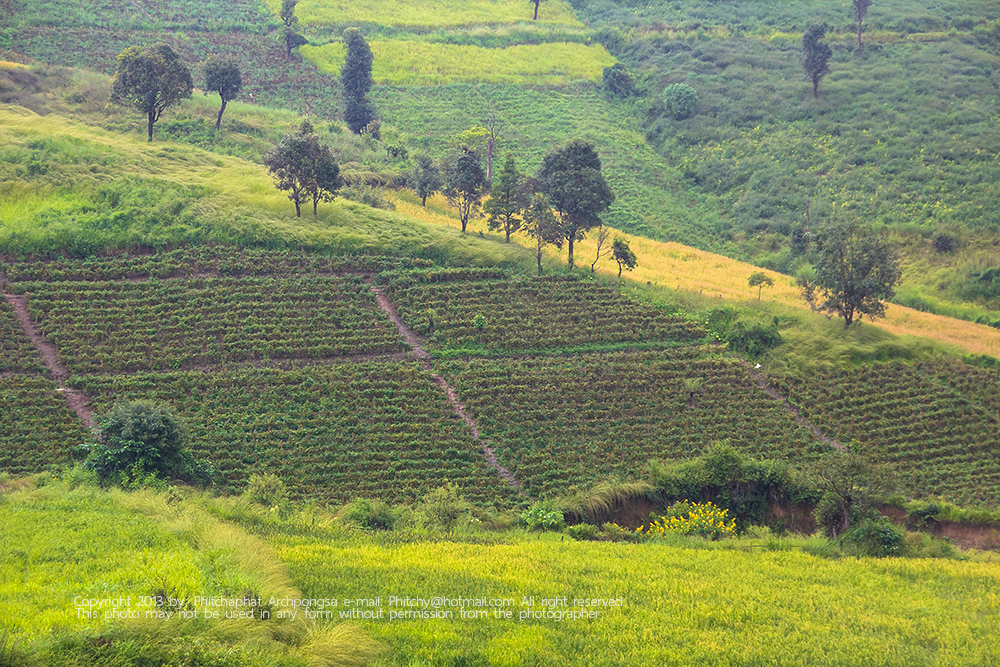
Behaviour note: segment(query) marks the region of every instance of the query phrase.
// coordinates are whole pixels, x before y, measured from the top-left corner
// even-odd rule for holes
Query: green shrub
[[[594,540],[598,539],[600,529],[595,525],[584,523],[578,524],[567,526],[567,532],[570,537],[577,540]]]
[[[632,76],[622,63],[615,63],[614,65],[607,67],[603,70],[602,85],[605,91],[614,97],[625,98],[631,97],[635,92],[635,85]]]
[[[689,85],[681,83],[668,85],[665,89],[663,95],[663,100],[665,108],[675,120],[683,120],[694,116],[697,110],[698,102],[698,98],[697,91]]]
[[[449,532],[472,519],[472,505],[460,495],[457,485],[449,483],[426,494],[422,499],[419,509],[427,519],[430,526]]]
[[[289,493],[285,482],[276,475],[268,473],[266,474],[254,474],[250,476],[245,490],[241,497],[248,502],[263,505],[270,508],[281,507],[289,502]]]
[[[615,523],[607,522],[602,525],[600,537],[606,541],[637,543],[647,540],[649,537],[640,531],[635,531],[626,529]]]
[[[100,482],[100,476],[93,470],[85,467],[81,464],[76,464],[64,472],[61,477],[63,481],[67,483],[70,489],[74,489],[81,486],[97,486]]]
[[[851,527],[843,536],[843,543],[846,550],[853,555],[865,557],[886,557],[902,555],[905,539],[903,532],[885,518],[865,518]]]
[[[520,515],[522,520],[529,530],[559,530],[564,524],[564,517],[562,511],[558,509],[553,501],[542,501],[534,504],[527,510]]]
[[[370,500],[362,498],[357,498],[345,507],[341,516],[345,520],[366,529],[373,530],[392,530],[400,522],[400,513],[396,511],[385,502],[381,500]]]

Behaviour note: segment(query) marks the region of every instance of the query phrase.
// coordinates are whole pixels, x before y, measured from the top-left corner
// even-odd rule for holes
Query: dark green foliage
[[[933,246],[936,252],[941,253],[949,253],[955,251],[958,247],[959,243],[957,238],[953,235],[948,233],[943,232],[936,235],[933,240]]]
[[[571,268],[574,263],[574,242],[583,239],[587,231],[601,224],[600,216],[613,202],[615,198],[601,171],[601,162],[592,143],[579,139],[574,139],[563,146],[547,153],[536,175],[552,208],[557,212],[563,238],[568,241],[568,263]]]
[[[819,233],[816,240],[815,280],[811,282],[805,280],[802,293],[813,308],[835,314],[845,319],[845,330],[859,317],[866,315],[873,320],[884,316],[886,308],[884,301],[893,297],[901,275],[897,251],[887,240],[855,220],[829,222]],[[818,289],[822,294],[816,295]]]
[[[746,354],[754,359],[763,355],[768,351],[782,344],[783,340],[777,329],[773,324],[767,325],[759,323],[753,323],[748,327],[742,322],[737,322],[727,338],[730,349]]]
[[[243,500],[271,508],[279,508],[289,503],[289,495],[287,487],[284,481],[276,475],[269,473],[251,475],[247,482],[246,488],[242,495]]]
[[[416,161],[410,181],[416,194],[421,197],[422,206],[426,206],[426,198],[439,191],[443,184],[439,170],[430,156],[425,153],[421,153],[416,156]]]
[[[968,299],[978,299],[995,302],[1000,299],[1000,266],[988,269],[972,272],[966,281],[961,284],[960,289],[962,296]]]
[[[852,444],[850,451],[836,450],[830,452],[814,465],[812,472],[813,484],[824,494],[823,500],[817,508],[817,522],[824,527],[830,537],[834,538],[847,532],[857,518],[868,516],[876,502],[885,498],[895,490],[895,480],[893,471],[885,465],[875,463],[867,456],[859,452],[857,444]]]
[[[515,159],[512,153],[508,153],[503,166],[499,174],[499,179],[490,192],[490,197],[483,207],[483,212],[486,213],[489,230],[501,230],[505,234],[506,242],[510,243],[510,236],[522,227],[521,213],[528,203],[525,199],[526,194],[522,187],[523,174],[517,170]]]
[[[400,514],[385,502],[381,500],[371,500],[363,498],[357,498],[345,507],[341,515],[343,519],[369,530],[392,530],[398,523],[400,519]]]
[[[456,484],[446,484],[435,489],[423,497],[418,508],[425,517],[430,525],[440,530],[451,532],[465,521],[471,520],[473,507],[461,494]]]
[[[813,24],[805,32],[803,38],[804,66],[807,77],[812,81],[814,98],[818,100],[818,87],[821,80],[829,72],[828,61],[833,56],[830,46],[820,41],[825,35],[827,28],[821,25]]]
[[[683,120],[691,117],[696,114],[698,105],[698,98],[697,91],[692,87],[686,84],[680,83],[676,83],[667,86],[664,90],[663,95],[663,100],[665,108],[675,120]]]
[[[83,447],[88,455],[84,466],[93,470],[106,482],[124,480],[126,476],[136,477],[150,475],[160,479],[177,479],[206,482],[211,478],[211,467],[195,460],[188,447],[188,434],[184,425],[166,404],[137,401],[129,403],[119,403],[100,421],[97,442]]]
[[[862,22],[873,0],[852,0],[855,10],[857,22],[857,43],[858,49],[862,49]]]
[[[218,57],[213,57],[206,63],[204,72],[205,76],[204,89],[219,93],[221,101],[221,107],[215,125],[216,130],[220,129],[222,117],[228,102],[236,98],[242,88],[242,75],[238,66],[234,61]]]
[[[748,280],[748,285],[751,287],[758,287],[758,301],[760,300],[763,287],[773,287],[773,279],[763,272],[754,272]]]
[[[299,0],[282,0],[282,7],[279,12],[279,16],[283,24],[281,31],[281,36],[286,48],[286,57],[290,59],[292,49],[309,43],[303,36],[296,31],[295,27],[298,22],[298,18],[294,14],[295,8]]]
[[[545,197],[540,193],[534,193],[524,210],[522,225],[523,231],[535,240],[535,253],[538,275],[542,275],[542,260],[544,248],[550,245],[554,245],[558,248],[562,247],[563,240],[562,230]]]
[[[903,532],[884,517],[877,518],[866,518],[857,523],[843,535],[842,542],[847,552],[860,557],[872,557],[879,558],[903,555],[905,540]]]
[[[343,91],[344,105],[344,118],[352,132],[358,134],[377,119],[377,112],[367,96],[373,84],[372,73],[373,56],[370,48],[361,32],[356,28],[350,28],[344,31],[344,40],[346,52],[340,78]]]
[[[635,84],[632,76],[623,63],[615,63],[614,65],[607,67],[603,70],[602,83],[605,90],[614,97],[627,98],[635,94]]]
[[[309,120],[304,120],[297,132],[285,135],[277,147],[265,156],[263,161],[264,165],[276,180],[278,189],[288,191],[288,197],[295,205],[297,217],[301,217],[301,203],[311,198],[315,217],[317,213],[318,201],[331,201],[343,184],[338,163],[327,145],[321,144]]]
[[[621,277],[623,269],[630,271],[634,269],[637,265],[637,256],[630,248],[627,240],[621,239],[615,239],[612,246],[612,256],[619,266],[618,276]]]
[[[451,165],[446,174],[444,194],[452,205],[456,207],[458,211],[463,233],[465,233],[470,218],[478,214],[482,200],[486,193],[488,186],[482,166],[479,153],[463,147],[461,154]]]
[[[158,44],[143,50],[135,46],[126,49],[117,58],[117,70],[113,80],[110,99],[112,103],[131,108],[147,117],[148,140],[152,141],[154,123],[159,119],[163,111],[183,99],[190,98],[193,90],[193,83],[190,71],[170,45]]]

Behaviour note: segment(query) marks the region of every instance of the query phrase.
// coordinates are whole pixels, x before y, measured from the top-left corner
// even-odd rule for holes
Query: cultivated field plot
[[[195,456],[208,458],[220,469],[220,485],[239,492],[250,473],[268,471],[280,475],[297,494],[329,501],[346,502],[356,497],[381,498],[391,502],[411,501],[448,481],[458,484],[466,497],[485,504],[505,504],[513,493],[484,459],[482,451],[428,373],[415,363],[362,363],[288,370],[247,369],[225,374],[185,373],[76,378],[72,384],[95,398],[97,411],[106,411],[117,401],[148,400],[167,401],[189,426]]]
[[[130,282],[32,282],[19,285],[28,296],[29,310],[40,331],[59,348],[60,361],[74,373],[178,369],[200,364],[214,364],[271,358],[323,358],[343,355],[403,352],[405,347],[395,327],[377,305],[373,294],[362,278],[354,276],[330,277],[301,276],[294,278],[224,278]]]
[[[485,48],[469,45],[458,45],[396,40],[383,40],[370,43],[373,54],[373,80],[380,85],[436,85],[467,82],[526,84],[560,84],[583,80],[600,81],[604,69],[616,61],[602,46],[573,43],[555,43],[510,46],[506,48]],[[338,77],[344,60],[343,46],[340,42],[321,46],[303,46],[302,55],[313,62],[322,72]]]
[[[20,372],[39,373],[44,371],[39,354],[23,331],[22,327],[13,310],[6,300],[0,297],[0,372]]]
[[[574,278],[553,277],[507,281],[463,281],[427,283],[399,281],[391,290],[391,296],[404,320],[421,335],[427,334],[429,349],[459,349],[501,351],[521,351],[549,348],[569,348],[591,344],[689,342],[703,339],[707,333],[699,324],[625,299],[613,288]]]
[[[883,363],[851,370],[812,375],[808,380],[785,380],[781,388],[821,430],[843,442],[855,439],[866,449],[893,466],[898,472],[905,491],[918,497],[941,496],[956,502],[997,504],[1000,500],[1000,423],[993,412],[977,402],[977,395],[995,389],[997,384],[974,388],[974,378],[967,379],[964,392],[922,371],[918,366],[901,363]]]
[[[304,24],[375,24],[400,27],[463,26],[520,22],[532,22],[535,7],[526,0],[368,0],[361,3],[351,3],[340,0],[300,0],[296,7],[296,14]],[[538,22],[582,26],[566,0],[547,0],[540,6]],[[282,5],[281,0],[266,0],[268,6],[276,15]]]
[[[667,351],[577,355],[569,357],[510,360],[442,361],[439,371],[455,385],[462,401],[477,420],[483,437],[496,449],[500,463],[510,468],[531,494],[545,494],[613,475],[634,480],[650,459],[679,459],[693,457],[711,444],[724,439],[749,454],[803,462],[828,449],[798,424],[782,405],[755,385],[743,364],[713,354],[709,348],[691,346]],[[683,383],[690,378],[702,381],[693,398]]]
[[[72,281],[203,277],[207,274],[223,276],[269,276],[351,274],[370,274],[392,269],[427,268],[433,264],[429,260],[411,259],[382,256],[346,256],[332,257],[300,252],[295,253],[234,247],[193,246],[149,255],[128,255],[105,257],[94,259],[62,259],[51,261],[23,262],[7,265],[4,269],[6,278],[13,283],[25,281]],[[15,293],[23,292],[23,286],[12,284],[6,288]]]
[[[14,476],[34,473],[49,467],[65,465],[71,463],[71,448],[88,442],[89,432],[67,405],[66,400],[60,395],[54,382],[42,378],[22,377],[0,377],[0,469]]]
[[[259,0],[79,0],[72,2],[62,2],[58,0],[20,0],[14,5],[16,19],[32,26],[90,27],[137,30],[186,30],[215,32],[225,30],[237,30],[254,33],[264,33],[275,21]]]
[[[917,364],[917,369],[940,382],[945,383],[974,404],[985,409],[1000,422],[1000,368],[983,368],[956,361],[937,361]]]

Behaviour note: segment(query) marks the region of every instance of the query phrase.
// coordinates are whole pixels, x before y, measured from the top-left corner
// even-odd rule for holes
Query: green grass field
[[[468,26],[522,22],[530,22],[535,8],[525,0],[470,0],[462,3],[452,0],[423,0],[418,2],[403,0],[375,0],[358,5],[332,0],[303,0],[296,6],[296,14],[304,24],[326,24],[347,25],[368,24],[411,27]],[[580,22],[575,16],[569,3],[564,0],[546,0],[539,10],[538,22],[580,26]],[[276,15],[281,6],[280,0],[264,0]]]
[[[472,45],[456,45],[400,40],[371,42],[373,57],[373,79],[379,85],[435,85],[467,82],[529,84],[561,84],[581,80],[600,81],[604,69],[615,61],[602,46],[573,43],[549,43],[534,45],[517,45],[501,49],[483,48]],[[304,46],[301,53],[323,72],[338,77],[343,61],[343,44],[335,43],[322,46]]]

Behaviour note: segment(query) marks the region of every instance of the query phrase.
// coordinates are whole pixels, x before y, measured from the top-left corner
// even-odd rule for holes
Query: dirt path
[[[16,295],[4,294],[5,298],[14,310],[20,322],[25,333],[42,356],[51,373],[58,384],[58,391],[63,394],[69,406],[78,416],[89,429],[94,427],[92,412],[90,408],[90,399],[84,394],[65,385],[65,380],[70,374],[59,364],[57,348],[47,341],[37,330],[28,313],[26,297],[22,295]]]
[[[824,434],[821,430],[803,417],[799,408],[793,404],[774,387],[763,374],[759,373],[748,363],[746,365],[750,375],[757,385],[770,395],[773,399],[782,403],[787,412],[791,414],[799,425],[810,429],[817,439],[842,451],[846,451],[846,447],[837,441]]]
[[[379,306],[389,317],[412,349],[414,354],[438,385],[445,393],[452,408],[463,420],[468,426],[474,439],[481,445],[485,459],[497,472],[500,477],[510,486],[523,494],[523,490],[520,483],[508,469],[499,464],[492,448],[481,438],[478,427],[475,421],[466,411],[464,405],[460,402],[454,389],[443,377],[434,371],[430,362],[430,356],[423,348],[423,342],[402,320],[395,307],[378,287],[372,286],[371,288],[376,297]]]

